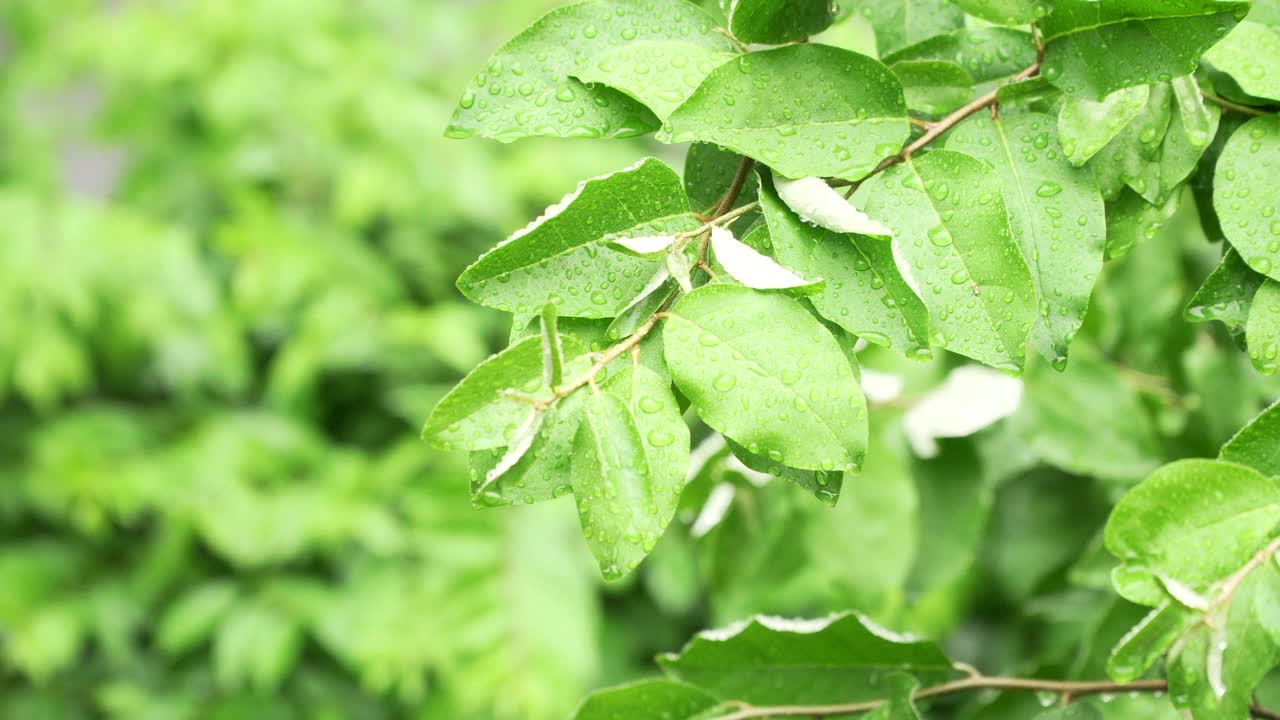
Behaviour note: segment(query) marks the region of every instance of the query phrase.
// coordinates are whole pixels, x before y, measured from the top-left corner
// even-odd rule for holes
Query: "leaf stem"
[[[712,218],[717,218],[728,212],[733,206],[741,192],[754,162],[750,157],[742,156],[736,172],[729,187],[717,204],[712,213]]]
[[[1208,92],[1202,90],[1201,93],[1205,99],[1225,109],[1234,111],[1253,116],[1264,116],[1272,114],[1264,110],[1233,102]]]

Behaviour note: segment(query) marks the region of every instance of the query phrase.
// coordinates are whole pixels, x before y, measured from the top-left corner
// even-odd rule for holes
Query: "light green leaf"
[[[597,691],[588,696],[574,716],[574,720],[694,720],[717,705],[718,701],[707,693],[691,685],[664,679],[641,680],[641,681]]]
[[[496,52],[465,90],[446,132],[449,136],[463,138],[478,135],[508,142],[525,137],[545,135],[564,137],[623,137],[651,132],[661,124],[647,108],[621,92],[602,85],[589,86],[571,77],[593,66],[599,56],[636,41],[676,42],[696,46],[713,52],[733,50],[727,38],[712,31],[714,20],[698,7],[680,0],[661,0],[640,4],[619,0],[592,0],[559,8],[547,14]]]
[[[551,396],[551,390],[544,381],[541,338],[536,336],[524,339],[483,361],[442,399],[430,415],[422,434],[425,440],[445,449],[485,450],[505,446],[533,408],[529,402],[511,396],[507,391],[514,390],[530,398],[544,399]],[[563,337],[562,344],[567,357],[577,358],[587,351],[571,338]]]
[[[875,30],[879,55],[886,58],[897,50],[946,32],[960,28],[964,25],[964,14],[958,7],[945,0],[855,0],[852,8],[868,19]]]
[[[1093,100],[1080,95],[1067,95],[1059,113],[1059,131],[1062,148],[1073,165],[1080,166],[1104,147],[1147,107],[1150,86],[1145,84],[1116,90],[1100,100]]]
[[[999,25],[1023,25],[1034,22],[1048,13],[1052,4],[1047,0],[951,0],[967,13]]]
[[[832,4],[827,0],[732,0],[728,3],[729,30],[739,40],[746,43],[779,44],[804,40],[830,26],[834,17]]]
[[[1224,38],[1205,53],[1204,57],[1214,68],[1226,73],[1249,95],[1272,100],[1280,100],[1280,26],[1271,26],[1250,17],[1240,23]]]
[[[890,634],[855,614],[843,614],[820,620],[795,620],[758,616],[745,623],[699,634],[678,653],[663,654],[658,660],[667,674],[706,689],[721,699],[734,699],[761,705],[796,703],[814,704],[855,702],[883,698],[882,683],[890,673],[908,672],[924,683],[953,676],[952,664],[934,644]]]
[[[1014,237],[1029,268],[1039,303],[1030,343],[1050,362],[1060,368],[1066,364],[1068,346],[1083,322],[1093,288],[1102,265],[1106,234],[1103,202],[1090,171],[1072,167],[1059,152],[1053,117],[1038,113],[1023,113],[992,119],[976,117],[960,125],[950,134],[946,147],[969,154],[992,165],[1003,182],[1004,197]]]
[[[1088,345],[1078,345],[1065,372],[1053,372],[1047,365],[1036,363],[1027,374],[1023,403],[1010,422],[1012,429],[1035,454],[1045,462],[1073,473],[1129,482],[1139,479],[1158,465],[1160,454],[1159,440],[1149,416],[1136,392],[1128,385],[1118,371]]]
[[[1167,3],[1136,2],[1132,0],[1055,0],[1052,12],[1039,23],[1047,46],[1042,71],[1046,78],[1070,94],[1079,94],[1099,100],[1118,89],[1188,74],[1195,70],[1200,56],[1238,22],[1249,9],[1248,2],[1224,2],[1220,0],[1185,0]]]
[[[932,343],[1013,373],[1021,371],[1036,304],[1033,281],[1010,228],[1000,180],[982,161],[952,150],[938,150],[906,161],[861,184],[853,200],[871,216],[881,218],[894,230],[893,249],[905,259],[931,314]]]
[[[919,687],[919,683],[912,675],[905,673],[892,673],[885,678],[885,683],[888,687],[886,702],[865,716],[866,720],[920,720],[920,715],[913,702],[913,696]]]
[[[1274,279],[1280,279],[1280,219],[1266,209],[1274,204],[1272,197],[1260,189],[1280,187],[1280,164],[1274,160],[1280,153],[1280,117],[1272,116],[1253,118],[1237,129],[1225,145],[1216,167],[1213,186],[1213,203],[1227,239],[1251,268]]]
[[[838,471],[804,470],[789,467],[770,460],[763,456],[752,453],[731,439],[725,439],[731,451],[748,469],[785,479],[812,493],[820,500],[829,505],[833,505],[837,502],[843,483],[843,473]]]
[[[1150,667],[1156,663],[1196,620],[1195,614],[1173,600],[1163,600],[1143,618],[1141,622],[1124,635],[1108,657],[1107,672],[1116,682],[1131,682],[1141,677]]]
[[[684,186],[693,208],[703,210],[711,210],[731,184],[742,158],[739,154],[724,149],[710,143],[692,143],[685,158],[684,171]],[[735,205],[739,205],[754,201],[756,197],[756,188],[754,183],[748,182],[744,186]]]
[[[1169,578],[1199,593],[1239,568],[1271,538],[1280,519],[1280,480],[1269,478],[1248,467],[1224,461],[1193,459],[1178,461],[1161,467],[1127,493],[1116,506],[1106,527],[1106,544],[1109,551],[1135,570],[1160,578]]]
[[[1263,374],[1274,374],[1280,367],[1280,281],[1268,278],[1253,297],[1246,328],[1249,356],[1255,368]]]
[[[881,159],[898,151],[910,133],[901,85],[885,66],[873,59],[843,49],[814,44],[797,44],[746,55],[713,71],[691,97],[670,116],[668,133],[672,142],[702,141],[716,143],[765,163],[788,177],[827,176],[857,179],[869,172]]]
[[[938,60],[904,60],[892,64],[890,68],[902,84],[908,108],[928,115],[941,115],[956,109],[967,102],[972,92],[973,79],[964,68],[953,62]]]
[[[1219,111],[1207,105],[1200,87],[1193,74],[1174,78],[1170,82],[1174,94],[1175,106],[1179,111],[1181,119],[1182,129],[1187,139],[1193,147],[1206,147],[1212,139],[1216,131]]]
[[[992,83],[1013,76],[1033,64],[1037,58],[1033,37],[1026,31],[994,27],[965,27],[943,34],[930,36],[916,43],[891,52],[881,48],[884,61],[889,64],[912,60],[939,60],[958,64],[970,74],[980,90],[987,90]]]
[[[1035,715],[1032,720],[1103,720],[1104,716],[1098,709],[1091,705],[1079,702],[1068,706],[1046,710]]]
[[[806,223],[779,199],[770,180],[761,177],[760,197],[774,253],[780,262],[806,276],[820,276],[826,280],[820,291],[809,298],[820,314],[848,331],[873,343],[888,346],[915,358],[928,357],[928,313],[923,304],[903,279],[895,263],[889,239],[846,233],[838,233]]]
[[[295,621],[278,610],[260,602],[238,606],[220,627],[214,642],[213,656],[214,668],[219,684],[227,688],[248,686],[259,691],[269,691],[277,688],[293,668],[301,651],[303,638],[301,629]]]
[[[608,243],[620,237],[667,235],[696,228],[700,223],[690,212],[679,176],[659,160],[648,158],[626,169],[586,181],[538,219],[483,255],[460,275],[457,286],[473,301],[518,315],[536,311],[548,303],[555,304],[558,315],[590,318],[613,317],[641,292],[662,263],[611,248]],[[566,287],[565,276],[572,275],[575,281]]]
[[[1223,460],[1249,466],[1268,476],[1280,476],[1280,401],[1264,411],[1243,428],[1224,445],[1219,456]]]
[[[167,652],[176,654],[189,651],[209,637],[234,605],[238,598],[238,590],[234,584],[226,581],[212,581],[197,586],[180,597],[168,608],[158,627],[156,640],[159,646]]]
[[[617,580],[635,568],[654,546],[674,514],[688,461],[688,433],[668,387],[650,371],[637,365],[629,381],[619,388],[631,394],[625,399],[608,390],[585,397],[582,420],[574,442],[571,477],[583,533],[606,581]]]
[[[1216,320],[1223,322],[1234,332],[1243,331],[1248,318],[1252,300],[1266,278],[1248,267],[1235,249],[1228,247],[1221,262],[1207,278],[1188,303],[1184,312],[1184,318],[1191,322],[1204,322]]]
[[[573,445],[581,417],[581,396],[571,395],[557,403],[545,413],[536,435],[526,451],[517,462],[495,479],[489,481],[488,474],[500,463],[507,452],[507,448],[474,452],[471,457],[471,491],[473,506],[483,507],[540,502],[567,495],[572,489],[569,476]]]
[[[762,293],[734,285],[706,285],[685,296],[672,309],[663,332],[666,358],[675,382],[707,424],[746,447],[751,452],[792,467],[810,470],[858,470],[867,444],[866,404],[848,361],[834,336],[794,300],[782,295]]]
[[[706,42],[700,35],[693,39],[635,41],[612,48],[596,56],[573,72],[573,76],[585,83],[602,83],[619,90],[647,106],[660,120],[665,121],[675,109],[689,97],[711,71],[737,55],[731,42],[725,37],[719,46]]]
[[[1120,189],[1117,196],[1108,200],[1106,204],[1106,223],[1107,227],[1106,260],[1112,260],[1123,257],[1144,241],[1154,238],[1179,209],[1181,196],[1178,192],[1170,194],[1167,200],[1157,205],[1150,204],[1134,191],[1126,187]]]

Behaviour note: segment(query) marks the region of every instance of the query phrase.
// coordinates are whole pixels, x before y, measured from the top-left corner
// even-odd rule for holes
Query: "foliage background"
[[[506,339],[509,319],[460,301],[452,282],[463,266],[585,178],[667,150],[635,141],[529,141],[507,146],[447,141],[441,134],[462,86],[491,50],[556,3],[539,0],[227,0],[223,2],[12,0],[0,6],[0,718],[560,718],[591,688],[652,673],[651,655],[676,648],[692,631],[758,612],[812,615],[853,607],[890,626],[944,639],[950,652],[991,672],[1096,678],[1114,640],[1143,614],[1111,593],[1097,532],[1122,491],[1167,459],[1214,455],[1222,441],[1280,393],[1280,385],[1257,376],[1221,326],[1186,324],[1181,309],[1221,254],[1219,239],[1201,230],[1195,202],[1104,273],[1066,375],[1033,370],[1017,415],[971,438],[944,441],[937,458],[915,458],[900,431],[901,404],[879,407],[869,465],[832,511],[787,483],[762,484],[723,457],[706,465],[656,552],[631,580],[605,587],[583,548],[571,502],[484,512],[469,508],[465,458],[426,449],[416,432],[433,403],[458,377]],[[922,365],[870,350],[863,366],[904,380],[906,399],[927,392],[960,362],[947,356]],[[942,712],[969,717],[1025,717],[1028,698],[978,699]],[[833,41],[874,52],[874,39],[856,17],[833,29]],[[697,521],[713,488],[729,508],[710,531]]]

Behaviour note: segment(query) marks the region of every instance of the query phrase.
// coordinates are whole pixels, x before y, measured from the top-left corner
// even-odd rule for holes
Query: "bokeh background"
[[[0,0],[0,720],[107,718],[113,720],[564,719],[589,689],[653,674],[652,655],[677,648],[692,631],[763,611],[810,616],[853,607],[890,626],[945,639],[950,652],[989,671],[1096,678],[1112,642],[1142,614],[1112,594],[1097,534],[1115,497],[1165,459],[1209,454],[1280,391],[1256,374],[1223,329],[1185,323],[1181,307],[1221,254],[1188,201],[1175,219],[1106,271],[1066,374],[1033,371],[1018,415],[972,439],[945,441],[937,458],[914,458],[899,432],[902,401],[877,407],[869,465],[832,510],[784,482],[763,484],[730,462],[709,463],[685,494],[678,519],[639,572],[605,586],[584,549],[571,501],[480,511],[470,508],[466,457],[427,449],[417,434],[435,399],[507,338],[511,318],[464,303],[452,283],[466,263],[587,178],[657,152],[678,168],[682,151],[643,141],[456,142],[441,135],[461,88],[490,52],[554,4],[553,0]],[[869,350],[863,365],[904,383],[905,400],[939,384],[956,358],[918,364]],[[1035,698],[982,699],[947,716],[1020,719]],[[853,20],[832,29],[830,41],[875,52],[867,29]],[[1164,704],[1125,717],[1171,718]]]

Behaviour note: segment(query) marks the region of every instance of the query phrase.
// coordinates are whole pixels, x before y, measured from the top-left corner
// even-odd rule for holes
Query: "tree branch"
[[[1264,116],[1272,114],[1261,109],[1248,106],[1230,101],[1208,92],[1202,90],[1201,93],[1205,99],[1225,109],[1234,111],[1253,116]]]
[[[722,216],[731,209],[739,196],[751,169],[754,163],[753,159],[743,156],[740,162],[734,177],[728,189],[720,199],[712,213],[712,219]]]

